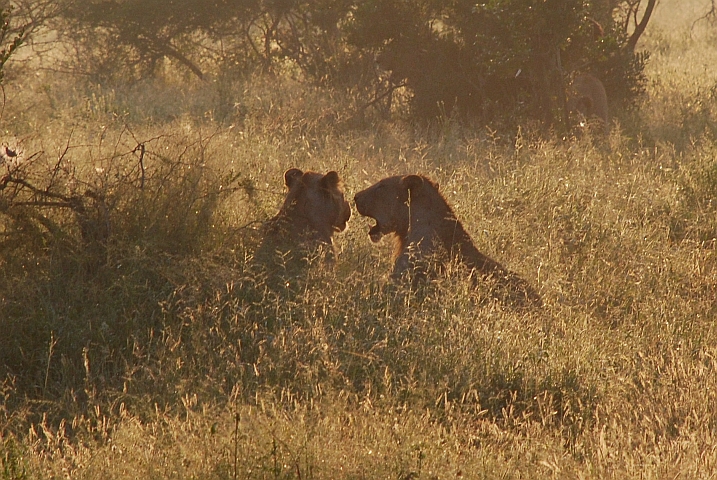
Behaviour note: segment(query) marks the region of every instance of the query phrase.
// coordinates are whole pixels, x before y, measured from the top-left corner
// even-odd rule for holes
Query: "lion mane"
[[[435,184],[423,175],[390,176],[356,194],[354,198],[357,210],[362,215],[372,218],[377,222],[369,229],[369,236],[374,243],[379,242],[384,235],[391,234],[395,235],[394,264],[392,277],[397,278],[410,271],[414,271],[423,260],[441,251],[447,253],[449,258],[456,258],[484,279],[492,279],[496,287],[494,292],[497,297],[514,304],[538,306],[543,304],[536,291],[523,279],[477,249],[472,240]]]

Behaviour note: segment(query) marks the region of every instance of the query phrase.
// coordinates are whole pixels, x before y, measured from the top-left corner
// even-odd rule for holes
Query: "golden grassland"
[[[714,27],[681,19],[685,4],[664,2],[643,46],[651,50],[648,93],[635,112],[615,112],[617,124],[607,142],[578,139],[542,139],[527,127],[511,137],[449,119],[427,126],[352,117],[347,97],[284,79],[247,78],[192,85],[172,76],[128,87],[83,87],[48,75],[9,84],[2,134],[20,144],[25,158],[39,151],[30,179],[37,183],[64,158],[59,180],[66,192],[92,185],[111,199],[113,232],[105,265],[88,274],[78,242],[25,232],[26,245],[4,245],[0,255],[0,356],[7,376],[0,384],[0,478],[567,478],[714,478],[717,474],[717,204],[717,168]],[[354,215],[347,231],[336,236],[340,259],[330,272],[312,264],[303,275],[273,275],[250,260],[260,240],[257,225],[274,215],[283,196],[282,173],[289,167],[341,173],[348,198],[383,176],[418,172],[434,178],[479,248],[537,286],[546,303],[543,309],[523,311],[496,304],[459,277],[441,277],[417,293],[388,282],[391,244],[372,245],[367,237],[370,221]],[[44,213],[72,233],[73,219],[64,211]],[[147,146],[140,173],[136,145]]]

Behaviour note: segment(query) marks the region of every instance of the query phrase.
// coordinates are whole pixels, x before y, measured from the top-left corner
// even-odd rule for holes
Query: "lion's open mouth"
[[[369,235],[371,239],[372,242],[376,243],[380,241],[383,235],[380,225],[377,220],[376,226],[375,224],[369,231]]]

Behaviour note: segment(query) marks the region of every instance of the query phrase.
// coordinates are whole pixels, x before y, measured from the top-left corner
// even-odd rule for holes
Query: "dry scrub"
[[[627,126],[611,132],[609,154],[595,149],[588,140],[545,140],[522,131],[512,136],[446,121],[429,127],[367,121],[352,129],[336,119],[344,109],[339,95],[303,90],[288,81],[281,90],[248,83],[235,96],[246,98],[245,109],[215,120],[215,98],[191,94],[152,101],[153,95],[55,85],[42,95],[27,90],[12,98],[37,100],[29,110],[10,100],[3,125],[22,146],[24,170],[11,172],[20,182],[6,182],[0,194],[0,477],[138,478],[711,478],[716,474],[717,308],[717,147],[714,140],[715,101],[707,92],[714,78],[695,88],[658,70],[667,63],[660,53],[652,67],[658,74],[640,114],[615,113]],[[314,263],[284,284],[273,284],[251,260],[261,241],[261,227],[282,205],[282,172],[297,165],[306,170],[339,172],[348,199],[378,178],[419,171],[436,181],[480,251],[491,252],[538,287],[546,306],[538,311],[516,311],[486,300],[491,293],[450,275],[436,277],[418,294],[388,281],[390,245],[372,246],[365,237],[372,221],[356,217],[335,241],[339,253],[335,270]],[[96,208],[88,189],[106,208],[110,228],[99,259],[84,239],[75,201]],[[142,110],[122,111],[133,94],[146,101],[144,112],[186,112],[142,118]],[[701,101],[673,109],[674,90]]]

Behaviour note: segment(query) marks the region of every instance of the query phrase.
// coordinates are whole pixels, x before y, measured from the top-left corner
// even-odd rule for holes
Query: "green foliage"
[[[105,78],[120,66],[128,67],[127,74],[141,77],[158,71],[169,59],[201,78],[208,72],[260,68],[264,71],[287,72],[315,83],[352,89],[360,99],[371,89],[377,92],[369,105],[400,87],[407,88],[411,114],[420,119],[455,113],[487,122],[514,122],[519,118],[536,118],[553,125],[565,121],[563,107],[566,82],[573,73],[589,71],[603,80],[614,105],[630,105],[645,86],[642,72],[647,55],[626,50],[627,36],[621,29],[622,19],[612,17],[609,7],[580,0],[497,0],[481,4],[460,0],[449,2],[392,0],[357,2],[342,0],[274,2],[217,1],[209,5],[193,0],[172,3],[134,0],[120,3],[96,1],[76,7],[68,17],[86,67]],[[375,57],[389,78],[376,74],[371,60]],[[111,44],[114,55],[110,60],[105,53]]]
[[[121,2],[101,1],[76,3],[63,14],[68,21],[75,43],[83,58],[80,70],[105,77],[112,74],[117,67],[129,68],[129,73],[144,76],[157,70],[163,59],[168,58],[178,62],[200,77],[204,76],[197,62],[186,54],[186,44],[194,36],[211,29],[219,19],[230,21],[236,18],[227,11],[228,2],[220,1],[208,3],[186,0],[178,2],[154,2],[132,1]],[[113,53],[111,60],[104,54],[111,45]]]
[[[483,3],[457,1],[445,3],[425,2],[405,2],[398,0],[386,2],[364,2],[353,14],[348,40],[359,48],[378,51],[378,64],[390,72],[394,84],[405,82],[412,95],[410,100],[413,114],[423,118],[448,114],[455,109],[460,113],[493,122],[508,118],[538,118],[549,124],[562,117],[565,81],[575,71],[590,71],[605,80],[609,97],[617,105],[629,104],[641,92],[644,84],[642,73],[647,55],[625,52],[623,48],[627,39],[617,28],[606,7],[575,0],[538,1],[526,0],[495,1]],[[595,17],[605,22],[604,27],[596,24]]]
[[[214,72],[218,69],[239,70],[258,66],[266,70],[281,69],[282,63],[288,60],[312,78],[320,80],[332,74],[340,57],[341,49],[337,42],[338,23],[347,14],[350,4],[345,0],[310,2],[291,1],[287,2],[232,0],[220,0],[209,2],[198,0],[185,0],[178,2],[135,0],[117,3],[99,0],[79,3],[65,13],[77,49],[83,53],[83,60],[92,59],[90,65],[74,65],[80,69],[107,79],[118,71],[140,78],[158,72],[165,60],[178,63],[200,78],[204,78],[206,71]],[[104,52],[112,45],[113,57],[108,59]]]

